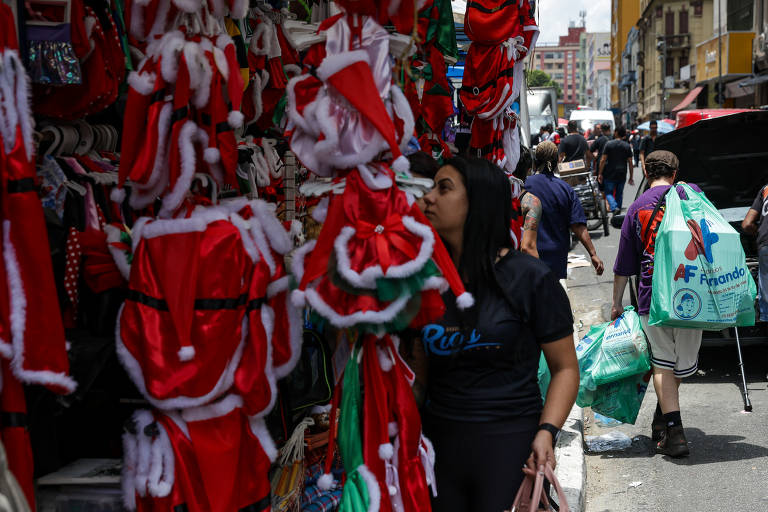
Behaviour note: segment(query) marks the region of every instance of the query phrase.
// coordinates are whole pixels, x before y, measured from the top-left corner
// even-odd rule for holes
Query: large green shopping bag
[[[649,325],[716,330],[737,326],[749,326],[755,323],[754,301],[757,293],[756,286],[748,268],[738,232],[729,225],[703,193],[696,192],[686,183],[671,188],[666,195],[666,210],[656,237]],[[678,187],[684,189],[688,199],[682,200],[677,191]]]
[[[592,326],[587,334],[575,345],[580,372],[580,385],[576,403],[582,407],[591,406],[597,400],[603,399],[606,391],[605,385],[614,383],[636,375],[646,373],[650,368],[650,358],[646,338],[643,332],[639,317],[633,307],[625,307],[625,312],[614,321]]]

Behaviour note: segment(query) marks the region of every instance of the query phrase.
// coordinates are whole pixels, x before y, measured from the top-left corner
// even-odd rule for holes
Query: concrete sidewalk
[[[564,425],[556,447],[556,476],[564,492],[571,512],[583,512],[586,500],[586,464],[583,446],[583,428],[582,409],[575,404]]]

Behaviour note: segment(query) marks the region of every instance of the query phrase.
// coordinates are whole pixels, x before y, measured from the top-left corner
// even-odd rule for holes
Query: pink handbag
[[[551,505],[547,495],[543,487],[545,477],[555,490],[558,496],[560,512],[569,512],[569,508],[563,491],[549,463],[538,471],[523,467],[525,477],[517,493],[510,512],[548,512],[556,509]],[[545,508],[540,508],[542,504]]]

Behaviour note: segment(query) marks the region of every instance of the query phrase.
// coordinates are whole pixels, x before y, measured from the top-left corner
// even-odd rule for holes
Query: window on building
[[[656,8],[655,13],[655,17],[657,18],[661,18],[663,13],[663,6],[659,5]]]
[[[675,67],[674,64],[674,58],[669,56],[666,60],[666,71],[665,76],[674,76]]]
[[[567,70],[572,72],[573,66],[570,62],[567,66]]]
[[[563,73],[559,72],[557,72],[553,74],[553,79],[556,80],[562,80],[563,78]]]
[[[552,53],[544,53],[544,58],[547,59],[552,59],[554,58],[554,54]]]
[[[553,64],[551,63],[546,63],[544,67],[544,69],[549,70],[553,69]]]
[[[682,9],[679,14],[679,34],[685,34],[689,32],[689,25],[688,21],[689,17],[688,9]]]
[[[555,69],[559,69],[562,70],[563,68],[563,64],[562,62],[557,62],[559,63],[556,63],[555,67],[557,68]]]
[[[674,11],[667,11],[665,14],[665,35],[669,36],[674,35]]]
[[[727,29],[730,31],[745,30],[752,30],[753,26],[753,2],[749,0],[729,0],[727,3]]]
[[[691,6],[693,7],[693,14],[695,17],[699,17],[703,16],[703,1],[701,0],[697,0],[693,2],[691,2]]]
[[[683,67],[688,65],[689,63],[689,57],[686,55],[684,55],[680,57],[679,63],[680,67]]]

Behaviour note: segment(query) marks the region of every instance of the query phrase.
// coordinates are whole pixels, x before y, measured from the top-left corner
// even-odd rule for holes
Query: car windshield
[[[613,121],[605,119],[585,119],[579,121],[579,128],[584,132],[591,131],[596,124],[604,124],[613,125]]]

